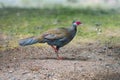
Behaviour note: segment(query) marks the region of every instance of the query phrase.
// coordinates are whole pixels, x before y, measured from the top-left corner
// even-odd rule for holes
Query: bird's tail
[[[34,44],[39,42],[39,40],[33,37],[28,38],[24,39],[23,39],[19,41],[19,45],[21,46],[25,46]]]

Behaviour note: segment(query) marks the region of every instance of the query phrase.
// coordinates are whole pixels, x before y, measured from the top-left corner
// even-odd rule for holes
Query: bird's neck
[[[77,31],[77,26],[73,24],[71,28],[72,31]]]

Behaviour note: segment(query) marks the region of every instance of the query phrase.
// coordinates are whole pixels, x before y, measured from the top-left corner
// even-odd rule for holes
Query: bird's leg
[[[51,46],[54,50],[57,54],[58,53],[58,49],[54,46]]]
[[[58,54],[59,48],[60,47],[54,46],[50,46],[55,50],[56,56],[57,54],[57,59],[60,60],[64,59],[61,57],[60,58]]]
[[[60,57],[58,54],[59,48],[61,47],[56,46],[56,51],[57,49],[56,55],[57,53],[57,58],[58,60],[62,60],[63,58],[64,57]]]

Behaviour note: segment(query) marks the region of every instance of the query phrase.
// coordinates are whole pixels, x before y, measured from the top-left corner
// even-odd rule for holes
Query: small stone
[[[57,80],[59,79],[53,78],[53,80]]]
[[[14,61],[16,58],[17,57],[14,57]]]
[[[30,72],[23,72],[22,75],[24,75]]]
[[[99,61],[102,61],[102,58],[99,58]]]
[[[113,55],[109,54],[107,56],[111,57]]]
[[[10,70],[9,73],[13,73],[15,71]]]

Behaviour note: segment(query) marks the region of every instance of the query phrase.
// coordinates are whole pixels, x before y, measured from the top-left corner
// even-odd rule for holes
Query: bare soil
[[[106,46],[93,42],[95,43],[90,43],[82,44],[78,43],[77,45],[69,44],[64,47],[60,49],[59,54],[61,56],[65,59],[61,60],[58,60],[56,59],[56,55],[52,48],[49,46],[36,46],[18,47],[13,49],[9,49],[2,51],[0,51],[0,80],[120,80],[120,46]]]

